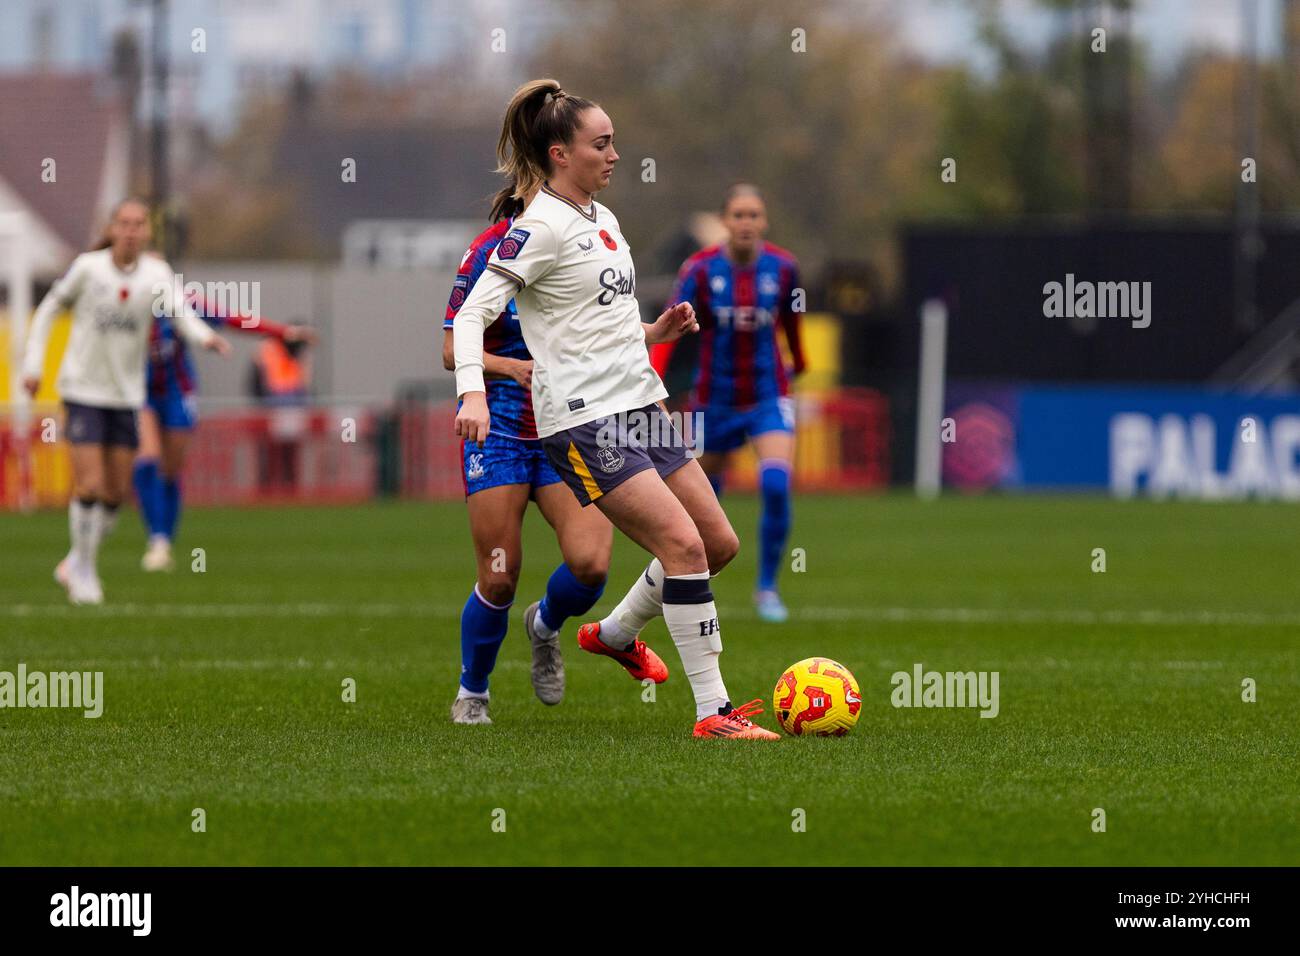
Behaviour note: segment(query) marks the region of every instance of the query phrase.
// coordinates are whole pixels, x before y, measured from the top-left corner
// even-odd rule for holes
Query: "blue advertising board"
[[[1147,389],[1088,387],[993,386],[958,383],[950,387],[946,403],[948,428],[944,449],[944,482],[958,488],[1104,489],[1119,497],[1258,498],[1300,499],[1300,394],[1250,397],[1198,388]]]

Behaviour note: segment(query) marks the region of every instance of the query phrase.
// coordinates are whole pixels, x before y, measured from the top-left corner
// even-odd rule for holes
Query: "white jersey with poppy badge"
[[[41,378],[46,346],[56,314],[65,307],[72,310],[72,324],[56,384],[62,399],[101,408],[138,409],[144,405],[147,348],[156,313],[173,317],[178,331],[193,345],[203,345],[216,336],[188,304],[173,308],[175,276],[165,260],[150,253],[141,254],[127,272],[117,267],[108,248],[78,255],[65,276],[57,280],[36,311],[28,337],[23,370],[26,377]]]
[[[613,414],[643,407],[668,395],[649,360],[635,289],[635,272],[630,250],[611,211],[596,201],[585,209],[544,185],[496,248],[454,321],[457,392],[484,391],[482,368],[482,329],[495,320],[511,297],[515,298],[522,335],[533,358],[532,400],[539,438]]]

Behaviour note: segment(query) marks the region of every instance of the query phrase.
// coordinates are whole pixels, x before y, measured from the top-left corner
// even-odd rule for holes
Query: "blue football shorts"
[[[699,410],[702,414],[702,442],[704,452],[730,452],[740,447],[748,440],[755,436],[775,431],[793,433],[795,429],[794,401],[791,396],[767,399],[755,405],[743,408],[724,406],[705,406]]]

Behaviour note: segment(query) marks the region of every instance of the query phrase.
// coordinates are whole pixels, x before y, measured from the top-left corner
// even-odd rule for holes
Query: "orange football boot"
[[[756,699],[737,708],[733,708],[725,714],[710,715],[695,723],[693,737],[711,737],[768,740],[778,740],[781,736],[753,723],[748,717],[764,712],[760,700]]]
[[[642,681],[648,679],[657,684],[663,683],[668,679],[669,671],[661,658],[642,641],[638,637],[627,650],[615,650],[600,640],[600,622],[591,622],[582,625],[577,631],[577,640],[580,647],[587,652],[611,657],[620,663],[636,681]]]

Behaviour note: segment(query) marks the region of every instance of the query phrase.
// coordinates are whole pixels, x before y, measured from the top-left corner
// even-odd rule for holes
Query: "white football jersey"
[[[482,371],[482,330],[500,314],[511,297],[515,298],[522,335],[533,358],[532,402],[539,438],[618,412],[638,408],[667,397],[666,389],[649,361],[639,307],[635,295],[635,272],[629,247],[610,209],[595,201],[588,210],[544,186],[496,247],[454,321],[457,394],[484,390]]]
[[[141,408],[145,402],[147,352],[156,304],[175,324],[177,331],[193,344],[203,345],[216,334],[187,306],[178,312],[172,307],[174,279],[172,268],[160,257],[143,253],[128,272],[118,269],[108,248],[79,255],[63,278],[58,279],[37,309],[28,335],[23,372],[25,376],[41,377],[46,345],[55,316],[62,309],[72,309],[72,326],[56,383],[61,397],[75,403],[108,408]]]

